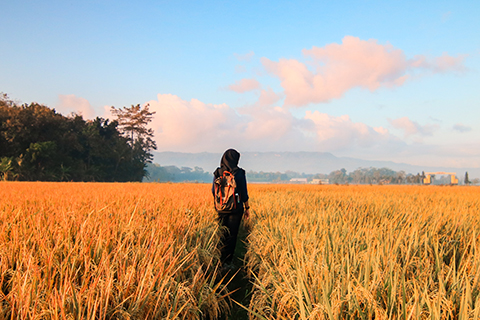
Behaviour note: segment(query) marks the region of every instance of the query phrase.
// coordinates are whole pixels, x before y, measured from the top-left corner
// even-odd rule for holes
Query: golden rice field
[[[475,187],[250,185],[249,190],[253,212],[248,222],[249,230],[245,268],[253,285],[250,304],[245,306],[251,319],[480,319],[480,188]],[[220,231],[216,223],[209,184],[162,184],[52,183],[0,182],[0,319],[217,319],[237,305],[231,299],[224,282],[219,281],[219,251]]]
[[[217,248],[219,239],[215,217],[206,186],[173,184],[155,184],[47,183],[1,182],[0,187],[0,319],[186,319],[215,318],[228,307],[224,288],[215,283],[219,255]]]
[[[395,186],[268,186],[258,189],[254,194],[256,207],[247,260],[255,288],[250,308],[257,318],[265,319],[480,319],[480,188],[471,187]]]

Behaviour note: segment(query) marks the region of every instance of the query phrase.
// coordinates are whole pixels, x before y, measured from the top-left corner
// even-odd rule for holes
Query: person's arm
[[[237,190],[240,195],[244,208],[244,217],[247,218],[249,217],[249,198],[247,188],[247,184],[245,170],[241,169],[236,173],[237,189]]]
[[[212,189],[212,195],[215,196],[215,176],[213,179],[212,186],[211,191]]]
[[[247,188],[247,184],[245,172],[242,168],[241,170],[236,177],[237,181],[237,189],[240,194],[242,202],[247,203],[249,199]]]
[[[243,193],[244,211],[244,215],[245,219],[248,219],[250,214],[249,209],[250,209],[248,192],[247,189],[247,185],[246,176],[244,173],[242,182],[243,184]]]
[[[218,175],[217,175],[219,168],[217,168],[213,173],[212,189],[212,195],[215,196],[215,181]]]
[[[245,208],[244,212],[244,216],[247,220],[248,219],[250,214],[249,211],[250,207],[248,199],[245,203],[244,201],[244,208]]]

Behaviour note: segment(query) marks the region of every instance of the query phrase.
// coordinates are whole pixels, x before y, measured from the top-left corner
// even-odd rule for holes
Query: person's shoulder
[[[241,175],[245,176],[246,174],[245,170],[242,168],[238,167],[235,172],[235,176],[243,176]]]

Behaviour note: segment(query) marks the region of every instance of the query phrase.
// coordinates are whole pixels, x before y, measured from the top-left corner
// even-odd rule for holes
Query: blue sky
[[[390,160],[420,165],[436,163],[441,166],[480,167],[480,22],[480,2],[476,1],[251,1],[238,2],[216,1],[204,2],[182,1],[2,1],[0,68],[0,91],[24,103],[37,102],[54,107],[61,113],[80,112],[87,118],[98,116],[109,117],[108,106],[118,107],[149,103],[151,109],[157,112],[153,124],[159,151],[220,152],[229,147],[245,151],[327,151],[336,155],[375,160]]]

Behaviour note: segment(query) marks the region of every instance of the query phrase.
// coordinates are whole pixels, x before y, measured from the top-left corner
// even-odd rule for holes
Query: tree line
[[[372,167],[368,168],[359,168],[351,172],[347,172],[347,170],[343,168],[339,170],[335,170],[328,174],[318,174],[313,176],[312,178],[323,179],[329,179],[329,183],[346,184],[350,183],[355,184],[422,184],[426,176],[424,172],[418,173],[417,174],[407,173],[403,170],[397,171],[387,168],[375,168]],[[449,175],[439,176],[432,175],[432,180],[435,180],[435,184],[442,184],[447,185],[451,183],[450,177]],[[466,173],[466,177],[465,184],[476,184],[480,183],[479,179],[473,179],[472,181],[468,181],[468,173]]]
[[[397,171],[387,168],[359,168],[351,172],[347,172],[344,168],[330,172],[329,174],[308,174],[291,171],[287,171],[283,173],[279,172],[247,171],[247,178],[249,182],[287,183],[294,178],[303,178],[310,182],[314,179],[328,179],[330,184],[423,184],[423,180],[425,176],[424,172],[415,174],[407,173],[404,171]],[[149,173],[148,178],[143,180],[147,182],[186,182],[190,181],[211,183],[213,178],[213,174],[205,171],[198,166],[193,169],[188,167],[162,166],[156,163],[148,165],[147,169]],[[436,183],[441,184],[450,184],[450,176],[435,177]],[[479,184],[478,178],[464,184]],[[468,172],[465,177],[468,179]]]
[[[112,106],[112,113],[117,117],[113,121],[99,117],[92,120],[86,119],[77,114],[65,116],[44,105],[33,103],[20,105],[10,99],[3,92],[0,96],[0,180],[36,181],[100,181],[104,182],[123,181],[141,181],[147,173],[146,166],[154,158],[149,151],[156,148],[152,130],[146,127],[153,114],[148,108],[139,105],[117,109]]]
[[[424,172],[415,174],[407,173],[404,171],[397,171],[387,168],[359,168],[351,172],[347,172],[344,168],[330,172],[329,174],[308,174],[291,171],[281,172],[257,172],[251,170],[247,172],[247,178],[249,182],[287,183],[294,178],[302,178],[311,181],[314,179],[328,179],[330,184],[423,184],[423,180],[425,176]],[[142,181],[149,182],[198,182],[211,183],[213,178],[213,173],[205,171],[199,167],[189,168],[191,167],[162,166],[156,163],[151,163],[147,165],[148,176]],[[438,177],[431,177],[435,180],[435,184],[442,184],[446,185],[450,184],[450,175]],[[476,178],[470,181],[466,171],[464,182],[465,185],[474,184],[480,184],[480,179]]]
[[[359,168],[351,172],[347,172],[344,168],[330,172],[329,174],[309,174],[287,171],[285,173],[275,172],[257,172],[249,171],[247,174],[248,180],[254,182],[287,182],[294,178],[303,178],[308,180],[319,179],[328,179],[330,184],[348,184],[346,183],[360,184],[421,184],[425,175],[418,173],[415,175],[411,174],[407,174],[403,171],[395,171],[388,168],[372,168]]]
[[[156,163],[152,163],[147,166],[148,175],[144,179],[145,182],[201,182],[208,183],[213,181],[213,174],[209,172],[205,172],[203,168],[197,167],[192,168],[188,167],[166,166],[161,166]]]
[[[345,183],[362,184],[422,184],[426,176],[424,172],[415,174],[407,173],[403,170],[399,171],[395,171],[387,168],[359,168],[349,173],[344,169],[336,170],[327,175],[317,175],[316,178],[328,178],[330,183],[347,184]],[[440,184],[447,185],[451,184],[451,180],[450,175],[436,176],[431,174],[432,181],[435,180],[435,184]],[[468,172],[466,172],[464,182],[465,185],[480,183],[480,181],[477,177],[470,182],[468,178]]]

